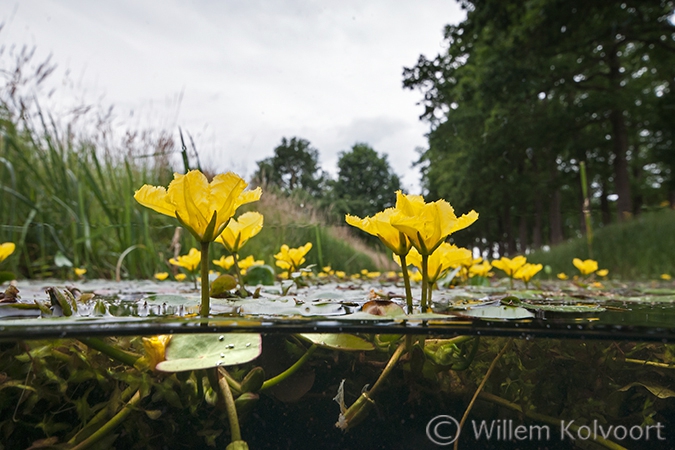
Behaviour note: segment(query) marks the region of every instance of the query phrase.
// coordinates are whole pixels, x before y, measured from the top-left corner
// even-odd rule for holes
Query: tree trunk
[[[607,198],[607,187],[606,182],[604,179],[601,185],[600,208],[601,214],[601,218],[603,225],[609,225],[611,222],[611,214],[609,202]]]
[[[563,241],[562,219],[561,208],[560,190],[558,187],[551,196],[549,213],[550,235],[550,242],[551,246],[557,245]]]
[[[535,196],[535,217],[533,229],[533,249],[540,249],[543,243],[542,232],[542,227],[543,207],[541,199],[541,196],[538,191]]]

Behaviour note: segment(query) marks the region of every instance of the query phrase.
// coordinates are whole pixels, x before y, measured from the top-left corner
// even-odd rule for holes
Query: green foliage
[[[287,194],[299,189],[303,190],[314,196],[321,192],[322,175],[319,168],[318,157],[318,150],[312,147],[309,141],[300,138],[294,137],[289,140],[283,137],[280,145],[274,149],[274,156],[258,161],[258,169],[254,177],[257,184],[265,186],[274,185]]]
[[[591,197],[598,221],[609,223],[614,213],[621,219],[673,197],[673,115],[664,112],[673,108],[675,97],[669,87],[675,73],[675,26],[667,19],[673,12],[673,1],[588,2],[584,1],[538,0],[522,1],[464,0],[468,18],[457,26],[446,26],[447,51],[430,60],[422,55],[415,66],[404,70],[404,87],[423,91],[424,118],[430,122],[429,147],[420,157],[424,185],[431,197],[444,197],[460,210],[476,209],[482,218],[461,237],[482,249],[511,253],[558,242],[579,232],[582,201],[580,191],[579,162],[587,162]],[[615,204],[607,199],[613,194],[619,197]]]
[[[594,231],[593,250],[593,259],[597,260],[600,267],[610,270],[610,278],[616,277],[622,279],[638,279],[642,278],[655,279],[662,273],[675,274],[675,210],[664,209],[660,211],[644,214],[629,222],[607,226]],[[585,238],[581,237],[566,242],[546,252],[540,251],[528,255],[528,261],[551,266],[553,277],[556,273],[563,272],[569,275],[578,274],[578,270],[572,264],[573,258],[587,259],[589,256]]]
[[[400,189],[400,179],[392,170],[385,155],[381,156],[366,143],[356,143],[350,151],[339,153],[337,180],[332,185],[330,196],[334,211],[340,215],[350,214],[362,217],[371,216],[388,207],[394,206],[395,200],[395,192]]]

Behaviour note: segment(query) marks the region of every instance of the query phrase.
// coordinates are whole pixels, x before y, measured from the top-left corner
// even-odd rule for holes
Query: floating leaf
[[[393,317],[405,314],[405,313],[402,307],[392,301],[386,300],[371,300],[363,305],[362,311],[372,315]]]
[[[232,276],[228,274],[224,274],[219,276],[211,283],[210,290],[210,296],[216,298],[226,298],[231,296],[230,291],[237,287],[237,283],[236,279]]]
[[[363,339],[357,336],[349,334],[337,334],[315,333],[309,334],[300,334],[300,336],[322,347],[338,350],[349,351],[366,351],[374,349],[374,345],[370,342]]]
[[[466,310],[461,313],[462,316],[467,316],[475,318],[490,319],[498,319],[507,320],[520,319],[533,318],[534,314],[526,309],[521,307],[503,306],[484,306]]]
[[[246,363],[255,359],[260,355],[262,348],[262,342],[261,335],[248,333],[230,333],[225,335],[211,334],[198,334],[174,335],[166,349],[166,360],[156,366],[157,371],[174,372],[203,369],[221,366],[227,366]]]
[[[275,284],[275,271],[271,266],[267,265],[258,265],[248,268],[245,278],[245,282],[250,285],[266,285],[270,286]]]

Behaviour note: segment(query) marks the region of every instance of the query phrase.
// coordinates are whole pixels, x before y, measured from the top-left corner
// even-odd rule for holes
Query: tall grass
[[[645,213],[627,222],[611,225],[597,230],[594,235],[592,250],[594,259],[598,261],[600,268],[610,269],[610,277],[618,277],[624,279],[654,279],[664,272],[675,276],[675,210],[665,208],[660,211]],[[528,256],[529,261],[552,266],[553,273],[563,272],[574,275],[577,271],[571,263],[574,257],[585,259],[589,258],[587,243],[585,238],[577,238],[552,248],[549,252],[539,251]]]

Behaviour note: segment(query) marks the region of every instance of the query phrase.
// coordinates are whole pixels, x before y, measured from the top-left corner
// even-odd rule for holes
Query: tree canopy
[[[415,67],[403,69],[404,87],[422,91],[425,110],[422,118],[431,124],[427,149],[421,154],[422,182],[430,197],[445,197],[458,209],[477,209],[482,219],[466,234],[476,245],[508,254],[549,243],[554,244],[581,231],[582,198],[579,171],[581,161],[586,163],[596,221],[622,220],[669,198],[675,202],[672,131],[675,127],[675,98],[671,88],[675,82],[675,28],[672,22],[674,1],[659,0],[593,1],[573,0],[461,0],[468,17],[460,24],[445,27],[447,50],[430,60],[421,55]]]

